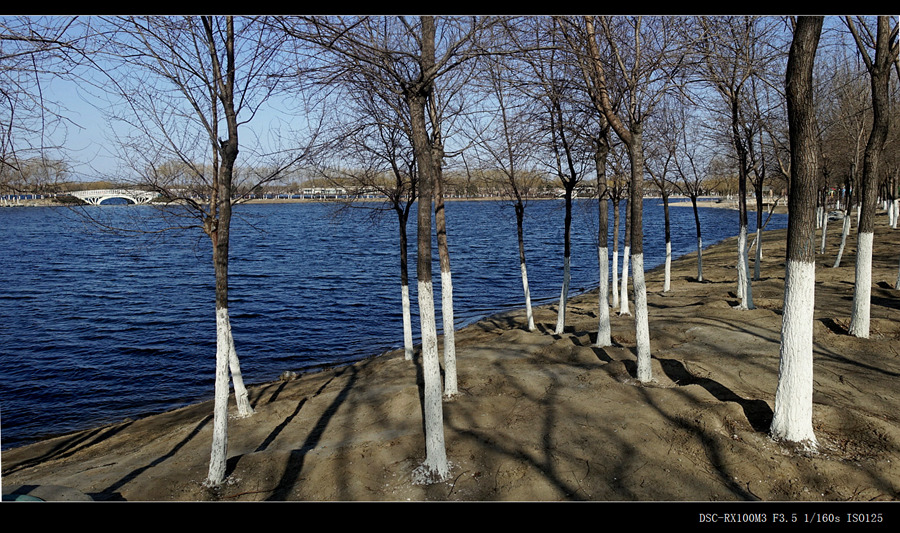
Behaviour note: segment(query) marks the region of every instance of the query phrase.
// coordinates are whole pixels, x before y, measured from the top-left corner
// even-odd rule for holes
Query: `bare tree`
[[[748,178],[754,194],[756,210],[756,234],[752,247],[755,247],[755,254],[752,280],[760,280],[763,231],[775,210],[782,194],[769,196],[772,200],[767,214],[765,207],[765,189],[767,185],[774,187],[779,174],[771,175],[771,153],[766,142],[768,135],[767,125],[772,123],[783,114],[783,95],[771,89],[775,85],[773,72],[778,63],[774,61],[767,62],[760,68],[758,74],[748,79],[749,106],[751,110],[748,114],[748,120],[751,124],[742,129],[745,133],[749,167]]]
[[[485,68],[486,82],[481,90],[487,95],[487,108],[482,114],[487,117],[488,125],[479,125],[472,128],[478,134],[474,142],[476,153],[480,154],[480,167],[495,170],[499,178],[493,182],[512,199],[516,221],[519,262],[526,308],[526,330],[535,331],[526,262],[524,222],[528,200],[532,193],[531,180],[534,173],[530,168],[530,160],[535,148],[533,141],[535,132],[527,102],[515,88],[516,67],[507,60],[497,57],[488,62]]]
[[[603,347],[612,345],[610,317],[609,290],[609,227],[609,190],[607,172],[607,164],[610,147],[608,128],[608,123],[604,116],[597,133],[594,137],[594,145],[595,149],[594,158],[597,183],[598,218],[598,262],[599,272],[598,295],[598,331],[594,346]]]
[[[875,32],[859,18],[856,22],[849,16],[845,20],[856,42],[858,51],[864,61],[870,77],[873,115],[872,125],[864,155],[860,191],[861,217],[859,222],[854,294],[850,328],[850,334],[868,339],[870,326],[872,254],[874,231],[874,220],[881,168],[882,154],[890,127],[890,115],[889,104],[891,68],[898,57],[898,26],[890,27],[891,18],[887,16],[878,16]],[[870,55],[870,49],[874,49],[874,56]],[[862,32],[856,25],[862,26]]]
[[[858,176],[865,144],[870,128],[871,114],[869,85],[856,69],[851,67],[847,57],[834,57],[834,63],[825,70],[832,74],[824,81],[829,87],[826,93],[827,97],[820,100],[820,116],[823,122],[822,129],[823,158],[843,177],[841,185],[841,209],[843,213],[840,245],[833,264],[833,269],[840,266],[847,239],[849,235],[852,221],[851,213],[854,203],[854,196],[858,196]]]
[[[671,25],[680,21],[664,18],[646,20],[642,17],[603,17],[599,19],[605,39],[610,51],[609,66],[602,60],[598,49],[593,17],[584,17],[584,23],[588,40],[594,48],[592,52],[596,89],[601,108],[612,129],[627,148],[631,170],[630,219],[631,256],[635,307],[635,320],[638,366],[637,379],[643,383],[652,380],[648,311],[643,262],[643,232],[642,215],[644,164],[643,130],[646,116],[653,111],[662,96],[672,89],[675,78],[683,62],[678,52]],[[607,70],[611,70],[623,86],[622,110],[614,108]]]
[[[609,215],[610,196],[616,195],[614,206],[616,210],[615,216],[614,255],[618,253],[618,189],[615,185],[611,191],[608,183],[607,168],[611,149],[610,136],[610,124],[604,112],[598,88],[597,73],[594,62],[600,60],[594,39],[587,34],[585,27],[573,18],[563,18],[562,29],[584,81],[582,87],[590,104],[596,131],[592,136],[597,187],[598,211],[598,236],[597,240],[599,276],[598,291],[598,332],[595,345],[599,347],[612,345],[609,311]],[[613,271],[613,288],[615,297],[616,279],[616,265],[614,256]],[[623,309],[627,309],[627,293],[625,293]],[[618,305],[618,298],[613,299]]]
[[[409,122],[410,140],[415,160],[418,179],[417,235],[417,275],[424,383],[423,407],[425,423],[426,459],[418,471],[426,480],[445,480],[450,472],[444,441],[442,399],[432,281],[432,223],[431,219],[437,170],[433,140],[441,137],[429,131],[429,101],[434,95],[436,82],[441,76],[482,52],[478,38],[490,21],[482,18],[440,18],[423,16],[418,18],[398,17],[308,17],[285,21],[284,28],[290,36],[312,45],[320,52],[313,74],[338,77],[350,71],[387,85],[403,101]],[[441,31],[436,30],[440,21]]]
[[[697,246],[697,282],[704,282],[703,275],[702,261],[703,249],[701,223],[699,214],[698,199],[704,192],[704,179],[709,163],[710,151],[702,143],[702,137],[698,133],[696,114],[691,112],[689,107],[677,102],[673,110],[682,126],[674,131],[677,137],[673,163],[680,179],[675,182],[676,189],[683,195],[690,199],[694,217]]]
[[[462,88],[458,85],[447,91],[447,84],[442,84],[439,89],[437,85],[428,101],[428,111],[431,136],[429,141],[432,147],[434,168],[434,193],[435,225],[441,274],[441,299],[444,359],[444,397],[449,400],[458,394],[458,389],[453,302],[453,288],[444,197],[445,192],[444,161],[448,154],[445,152],[444,131],[445,107],[437,102],[443,100],[442,96],[457,92]],[[456,69],[443,77],[442,82],[453,73],[459,73],[461,69]]]
[[[527,51],[525,55],[531,79],[527,84],[531,95],[537,102],[535,119],[541,126],[542,152],[548,172],[557,177],[562,187],[565,213],[564,218],[563,251],[564,255],[563,278],[559,301],[555,331],[558,335],[564,332],[570,280],[572,205],[575,188],[584,178],[592,159],[589,141],[584,135],[587,118],[579,101],[578,87],[573,81],[573,66],[561,30],[560,18],[534,18],[527,30],[520,32],[519,39],[529,39],[526,43],[519,43],[519,48]]]
[[[628,184],[628,192],[627,196],[623,197],[625,214],[625,218],[623,228],[623,258],[621,268],[621,274],[619,282],[619,299],[618,314],[621,316],[631,316],[628,293],[629,270],[631,253],[631,242],[632,238],[631,229],[633,211],[631,210],[634,203],[631,196],[633,176],[627,178]]]
[[[135,129],[129,161],[137,167],[139,185],[157,192],[175,215],[187,217],[187,225],[199,225],[210,239],[215,276],[215,299],[217,338],[213,441],[207,486],[222,484],[226,471],[229,380],[230,371],[240,417],[253,414],[243,379],[231,332],[228,290],[229,247],[233,206],[240,201],[239,189],[246,193],[277,176],[287,163],[265,166],[262,175],[246,173],[252,183],[240,182],[237,164],[239,148],[250,143],[239,143],[239,131],[271,94],[270,76],[278,50],[278,40],[258,18],[205,17],[131,17],[106,19],[110,29],[109,60],[119,62],[106,73],[111,89],[122,98],[128,111],[117,116]],[[171,161],[178,161],[178,172],[171,172]],[[288,163],[303,156],[291,155]]]
[[[683,123],[675,119],[668,103],[661,106],[656,120],[650,120],[650,124],[656,125],[654,139],[648,143],[647,171],[659,192],[663,203],[665,248],[666,252],[665,258],[663,292],[669,292],[671,285],[671,264],[672,258],[671,235],[671,225],[669,209],[669,198],[675,188],[670,176],[675,166],[675,159],[678,148],[678,131],[683,129]]]
[[[779,373],[771,432],[773,437],[813,448],[817,445],[812,423],[813,367],[813,323],[815,288],[815,231],[816,185],[819,169],[819,157],[815,111],[813,103],[813,69],[816,51],[823,24],[823,17],[798,17],[786,73],[786,86],[790,132],[791,156],[791,176],[789,202],[789,219]]]
[[[76,75],[77,68],[84,63],[85,45],[84,39],[91,33],[90,28],[82,28],[73,17],[1,16],[0,21],[0,189],[10,193],[33,192],[54,188],[67,173],[65,133],[68,127],[75,125],[60,104],[52,99],[49,85],[52,81]]]
[[[610,197],[613,211],[613,231],[612,235],[613,243],[611,272],[612,270],[611,291],[612,298],[611,306],[617,310],[622,305],[618,288],[619,284],[619,268],[618,264],[619,250],[619,240],[621,221],[621,201],[626,201],[629,194],[628,183],[626,174],[616,156],[620,150],[612,151],[613,157],[607,161],[612,164],[613,169],[612,181],[607,180],[607,192]],[[627,267],[628,251],[624,249],[623,270]]]
[[[748,230],[748,219],[746,202],[747,184],[751,170],[751,143],[755,140],[758,121],[754,120],[754,111],[751,81],[765,73],[769,63],[776,59],[773,20],[768,18],[748,16],[736,17],[704,17],[700,19],[703,31],[703,38],[697,41],[699,51],[703,57],[703,77],[714,89],[721,105],[719,110],[730,133],[729,140],[737,161],[740,232],[738,242],[738,279],[739,309],[753,309],[751,276],[749,270],[747,234]]]
[[[351,188],[346,204],[372,211],[372,221],[387,210],[394,213],[397,222],[403,334],[405,359],[412,362],[414,353],[409,285],[407,225],[412,208],[416,200],[418,175],[410,141],[410,128],[403,99],[384,85],[353,72],[349,72],[338,81],[330,80],[322,89],[332,94],[328,107],[331,111],[329,121],[335,126],[325,136],[331,140],[328,149],[318,152],[324,159],[317,171],[334,185]],[[386,199],[383,203],[369,201],[355,202],[359,197],[365,197],[368,193],[378,193]],[[342,85],[345,89],[337,91],[335,85]]]

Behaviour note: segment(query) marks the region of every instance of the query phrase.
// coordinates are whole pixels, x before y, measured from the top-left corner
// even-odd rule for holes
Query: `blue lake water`
[[[19,207],[0,209],[0,443],[4,450],[49,436],[179,407],[212,397],[215,359],[214,279],[209,240],[200,230],[152,235],[102,232],[67,208]],[[231,246],[230,307],[234,338],[247,384],[273,381],[282,372],[350,362],[402,347],[397,221],[391,212],[374,221],[370,209],[355,209],[336,217],[334,205],[326,203],[246,204],[236,207]],[[457,328],[494,313],[524,307],[513,208],[503,201],[456,201],[446,203]],[[563,201],[532,202],[526,209],[526,250],[532,296],[535,306],[557,300],[562,280]],[[578,200],[574,206],[571,295],[597,287],[596,201]],[[645,266],[649,269],[664,263],[662,202],[647,198],[644,208]],[[701,209],[704,243],[709,245],[738,233],[738,212],[724,209]],[[696,242],[692,210],[688,207],[671,208],[673,256],[695,252]],[[127,227],[135,216],[149,217],[152,226],[163,227],[151,206],[105,205],[85,208],[85,212]],[[415,212],[409,223],[411,296],[416,327],[415,272]],[[774,215],[767,229],[786,228],[786,216]]]

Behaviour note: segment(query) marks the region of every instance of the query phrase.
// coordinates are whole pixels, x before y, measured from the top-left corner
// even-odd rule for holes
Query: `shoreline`
[[[82,428],[58,433],[46,433],[41,436],[27,438],[25,443],[9,448],[4,448],[4,451],[27,447],[42,442],[113,425],[165,414],[183,408],[209,402],[212,398],[212,390],[203,396],[181,406],[161,411],[148,411],[132,415],[120,420],[111,420],[88,425]],[[350,361],[318,363],[314,366],[305,367],[301,370],[285,370],[283,374],[287,378],[256,382],[246,382],[247,387],[264,387],[303,376],[328,371],[334,371],[362,362],[394,353],[403,352],[402,348],[387,349],[380,353],[371,353]],[[468,324],[456,330],[465,329],[483,321],[488,321],[511,314],[524,313],[524,304],[520,306],[500,311],[475,319],[471,319]],[[570,288],[569,299],[583,298],[597,293],[598,287],[592,286],[579,292]],[[662,275],[665,268],[665,261],[644,272],[648,277],[655,273]],[[736,241],[737,236],[732,236],[704,247],[704,253],[728,241]],[[672,262],[696,259],[696,250],[673,258]],[[535,309],[539,308],[555,307],[554,303],[535,305]],[[415,344],[414,351],[421,351],[421,344]],[[763,230],[764,234],[784,230]],[[442,342],[443,335],[439,335],[439,343]],[[558,301],[558,296],[549,299]],[[629,293],[633,290],[629,283]],[[305,199],[304,203],[313,201]],[[690,203],[685,204],[690,208]]]
[[[211,397],[210,392],[201,386],[198,390],[191,390],[189,395],[177,394],[178,402],[165,403],[167,398],[153,396],[154,402],[140,401],[149,398],[152,393],[148,391],[148,396],[141,395],[133,402],[127,405],[113,406],[113,416],[104,416],[106,409],[89,412],[76,412],[62,420],[70,421],[66,425],[53,423],[53,411],[44,410],[44,418],[23,419],[16,427],[8,427],[9,431],[4,434],[3,448],[18,447],[23,445],[100,425],[118,422],[127,418],[141,418],[186,405],[190,402],[197,402]],[[400,339],[382,336],[387,342],[375,345],[366,343],[360,344],[349,354],[353,359],[347,358],[348,352],[339,346],[333,346],[329,354],[345,360],[338,362],[330,361],[322,366],[342,365],[352,361],[379,355],[379,353],[370,353],[373,346],[380,353],[400,346]],[[506,293],[493,300],[484,299],[483,305],[473,307],[478,313],[457,313],[456,327],[468,325],[484,317],[484,311],[491,309],[495,312],[507,312],[515,308],[516,293]],[[260,384],[264,380],[275,379],[283,371],[310,372],[314,369],[302,368],[306,362],[294,365],[290,360],[261,372],[245,372],[245,377],[258,376],[247,383]],[[589,255],[581,261],[581,267],[588,277],[570,287],[570,296],[575,296],[596,288],[596,278],[591,282],[590,277],[597,267],[590,264],[595,261]],[[552,296],[555,284],[552,263],[543,263],[547,269],[545,291],[533,300],[534,304],[548,304],[558,299],[558,295]],[[481,206],[499,208],[502,204],[491,200],[490,205],[478,203],[469,203],[469,209],[478,210]],[[535,203],[535,208],[561,208],[562,201],[555,203]],[[663,266],[664,257],[654,257],[652,261],[646,260],[654,266]],[[127,206],[115,206],[111,211],[130,212]],[[245,208],[254,212],[265,213],[270,212],[265,208]],[[255,326],[262,332],[266,324],[259,324],[246,330],[252,332]],[[718,217],[732,218],[725,212],[712,213]],[[656,209],[657,202],[650,200],[646,204]],[[36,216],[43,216],[40,209],[31,211]],[[524,306],[523,298],[518,298],[520,307]],[[91,421],[88,425],[83,424],[85,419]],[[249,342],[260,342],[250,337]],[[15,423],[10,417],[9,426]],[[192,361],[204,361],[195,357]],[[710,238],[707,247],[714,241]],[[12,300],[13,312],[16,305]],[[278,351],[269,349],[271,354]],[[15,225],[11,229],[15,235]],[[327,210],[330,206],[321,206]],[[723,232],[715,236],[720,238]],[[687,250],[678,250],[681,254]],[[532,293],[536,290],[532,284]],[[677,217],[677,211],[672,218]],[[172,395],[158,395],[170,397]],[[40,422],[47,419],[47,423]]]
[[[345,199],[335,198],[249,198],[238,201],[237,204],[270,204],[293,203],[325,203],[381,202],[386,201],[386,198],[363,198],[353,199],[349,202]],[[51,198],[21,200],[14,203],[2,202],[0,207],[60,207],[89,205],[78,202],[66,202]],[[712,201],[711,196],[703,196],[698,202],[698,207],[708,207],[737,209],[736,200],[728,200],[721,198]],[[483,201],[510,202],[516,200],[512,197],[492,196],[466,197],[458,197],[446,196],[443,201]],[[678,195],[671,195],[669,206],[691,206],[689,198]],[[534,197],[525,199],[525,201],[561,201],[563,197]],[[662,199],[658,196],[644,195],[645,200]],[[573,197],[574,200],[595,199],[592,197]],[[748,209],[751,204],[756,205],[748,197]],[[166,205],[157,203],[144,204],[145,205]],[[786,201],[781,203],[786,207]]]
[[[801,456],[766,438],[766,418],[771,412],[778,359],[779,283],[783,289],[784,230],[765,231],[763,279],[754,283],[755,311],[734,310],[734,236],[704,250],[704,283],[696,282],[696,253],[673,259],[671,292],[661,292],[662,265],[647,272],[655,383],[641,386],[633,381],[633,322],[629,316],[611,316],[615,346],[597,349],[590,343],[595,324],[596,289],[570,298],[566,334],[552,335],[556,305],[534,308],[539,331],[530,333],[521,328],[523,310],[498,313],[457,331],[461,397],[444,405],[447,447],[456,477],[452,484],[416,485],[408,477],[425,452],[415,370],[397,350],[297,378],[249,386],[257,415],[229,422],[231,485],[215,492],[199,486],[208,463],[209,401],[135,420],[73,433],[2,452],[4,492],[9,485],[65,485],[93,498],[151,501],[244,500],[582,500],[672,501],[747,500],[896,500],[900,494],[900,441],[894,385],[900,364],[890,345],[900,336],[898,291],[882,285],[898,273],[894,251],[900,242],[900,231],[886,229],[879,215],[873,294],[873,338],[855,339],[842,332],[849,315],[845,277],[854,271],[849,248],[839,270],[829,267],[838,236],[833,232],[827,256],[817,265],[816,340],[817,384],[814,413],[822,452]]]

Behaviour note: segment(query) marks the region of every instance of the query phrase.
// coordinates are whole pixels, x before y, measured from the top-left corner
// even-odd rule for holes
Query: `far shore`
[[[242,200],[238,203],[256,204],[313,203],[364,202],[383,202],[387,199],[381,197],[349,199],[335,198],[263,198],[255,197]],[[47,206],[54,207],[88,205],[62,201],[52,197],[36,199],[26,199],[13,201],[5,200],[0,203],[0,207],[36,207]],[[698,207],[738,209],[737,197],[727,197],[705,196],[698,199]],[[476,196],[468,197],[446,196],[443,200],[448,202],[461,201],[481,201],[512,202],[515,198],[500,196]],[[671,195],[669,199],[669,205],[673,207],[691,206],[690,198],[679,195]],[[562,197],[536,197],[527,199],[527,201],[561,201]],[[786,211],[786,200],[776,201],[776,213],[780,210]],[[755,200],[748,197],[748,209],[755,210]],[[660,199],[661,197],[653,195],[644,195],[645,200]],[[774,201],[767,197],[763,204],[768,208]],[[589,197],[576,197],[575,200],[592,199]],[[165,205],[160,203],[152,203],[149,205]]]

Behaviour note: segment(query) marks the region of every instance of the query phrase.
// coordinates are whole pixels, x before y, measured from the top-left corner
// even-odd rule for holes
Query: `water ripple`
[[[0,296],[0,404],[4,449],[46,436],[170,409],[211,397],[215,358],[214,278],[208,241],[193,234],[161,240],[89,231],[65,208],[11,208],[0,210],[0,264],[5,277]],[[329,204],[239,205],[232,234],[230,274],[230,317],[245,380],[251,383],[273,380],[282,372],[353,361],[402,346],[396,219],[386,217],[380,227],[372,224],[365,213],[353,212],[336,219]],[[446,207],[453,273],[456,325],[461,326],[493,313],[523,306],[513,210],[499,202],[447,202]],[[526,249],[533,302],[537,304],[555,302],[561,284],[563,203],[549,201],[532,203],[526,210]],[[572,293],[596,287],[596,202],[578,201],[573,226]],[[704,241],[710,243],[737,234],[737,212],[707,208],[703,211]],[[645,259],[648,269],[664,261],[662,237],[651,230],[662,211],[656,200],[645,204]],[[672,209],[674,255],[694,252],[695,236],[691,209]],[[102,206],[90,208],[124,222],[132,214],[151,215],[153,207]],[[415,258],[415,212],[408,227],[412,310],[416,313]],[[440,299],[439,269],[435,263],[435,298]],[[784,227],[785,218],[775,218],[769,227]]]

